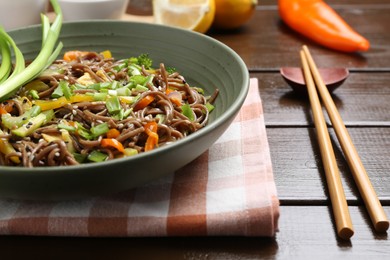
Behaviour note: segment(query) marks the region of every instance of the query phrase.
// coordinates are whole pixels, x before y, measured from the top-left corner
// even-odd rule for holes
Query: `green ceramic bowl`
[[[29,168],[9,167],[0,166],[0,198],[60,200],[58,199],[75,199],[106,194],[133,188],[171,173],[190,162],[208,149],[225,131],[241,107],[247,94],[249,83],[249,73],[243,61],[235,52],[223,44],[207,36],[184,30],[151,24],[115,21],[83,21],[63,24],[60,38],[64,45],[63,51],[75,49],[101,51],[109,49],[115,58],[125,58],[143,53],[148,53],[156,65],[163,61],[167,66],[175,67],[185,76],[189,83],[203,87],[208,94],[212,94],[215,88],[219,88],[220,92],[215,104],[215,109],[212,113],[208,125],[199,131],[185,138],[165,147],[161,147],[153,151],[128,158],[118,159],[100,163],[88,164],[78,166]],[[34,26],[11,31],[11,35],[28,60],[35,57],[41,45],[41,26]]]

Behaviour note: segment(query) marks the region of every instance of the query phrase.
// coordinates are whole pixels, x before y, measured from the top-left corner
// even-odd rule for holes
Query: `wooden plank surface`
[[[390,73],[351,73],[344,83],[335,91],[333,97],[336,105],[344,121],[347,126],[390,126],[390,86],[385,82],[390,82]],[[279,73],[251,73],[251,77],[257,77],[259,81],[260,94],[263,102],[263,108],[265,112],[265,118],[267,126],[305,126],[312,125],[310,106],[307,96],[294,92]],[[326,118],[328,123],[330,123],[327,116]],[[296,56],[297,61],[300,57]]]
[[[343,18],[357,31],[362,34],[371,41],[371,48],[369,52],[362,54],[347,54],[326,49],[300,36],[289,28],[281,21],[276,6],[265,6],[259,5],[255,14],[252,18],[251,22],[236,32],[230,32],[226,33],[213,31],[209,34],[213,37],[225,43],[240,55],[251,71],[276,71],[283,66],[299,66],[300,62],[294,54],[297,53],[303,44],[307,44],[310,48],[314,57],[320,66],[325,67],[339,66],[348,68],[354,71],[388,71],[390,67],[390,53],[388,49],[388,45],[390,41],[390,35],[387,27],[390,22],[390,16],[382,10],[385,7],[390,10],[390,5],[386,4],[371,4],[369,5],[357,5],[353,7],[344,5],[336,9]]]
[[[295,128],[287,127],[283,128],[273,127],[267,129],[268,142],[269,142],[274,173],[279,198],[286,204],[308,204],[319,205],[328,200],[326,183],[318,145],[314,128]],[[374,187],[382,202],[389,205],[390,197],[390,178],[389,174],[390,164],[390,128],[370,128],[350,128],[349,132]],[[330,130],[331,136],[345,191],[347,199],[352,203],[361,205],[360,196],[347,166],[337,139],[333,130]]]

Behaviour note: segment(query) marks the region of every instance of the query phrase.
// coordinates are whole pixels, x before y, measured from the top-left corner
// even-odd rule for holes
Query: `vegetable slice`
[[[134,110],[136,111],[144,108],[150,104],[150,103],[154,101],[154,97],[152,95],[148,95],[143,98],[135,105]]]
[[[149,151],[154,149],[158,144],[159,137],[157,133],[158,128],[158,124],[154,121],[150,121],[152,122],[148,122],[144,127],[145,131],[148,136],[147,140],[144,147],[145,151]]]
[[[107,138],[116,138],[120,135],[120,131],[114,128],[111,128],[106,134]]]
[[[10,144],[6,138],[0,138],[0,152],[4,154],[4,155],[8,155],[12,153],[16,152],[13,146]],[[20,160],[18,156],[10,156],[10,160],[17,164],[21,163],[20,162]],[[4,134],[2,130],[0,128],[0,134]]]
[[[107,147],[112,147],[123,153],[125,152],[122,143],[117,140],[113,138],[105,138],[101,140],[101,146],[106,148]]]

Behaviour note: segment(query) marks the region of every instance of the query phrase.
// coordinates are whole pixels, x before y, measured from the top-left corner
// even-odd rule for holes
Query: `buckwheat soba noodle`
[[[32,167],[47,166],[74,165],[82,163],[99,162],[146,152],[168,144],[185,137],[205,126],[213,108],[212,104],[218,93],[218,89],[208,97],[200,87],[190,86],[184,77],[175,69],[165,67],[163,63],[153,69],[151,59],[145,54],[127,59],[115,60],[109,51],[101,52],[70,51],[66,53],[62,59],[56,61],[38,77],[21,88],[17,95],[0,104],[1,119],[0,138],[0,165]]]

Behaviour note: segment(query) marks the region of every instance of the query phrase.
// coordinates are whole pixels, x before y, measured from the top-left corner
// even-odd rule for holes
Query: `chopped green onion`
[[[108,132],[109,131],[109,127],[107,123],[104,123],[97,125],[91,128],[90,130],[92,134],[95,138]]]
[[[112,81],[111,85],[110,86],[111,89],[117,89],[119,84],[118,85],[118,81]]]
[[[143,85],[146,82],[147,78],[145,76],[141,75],[134,75],[129,78],[129,82],[132,83],[133,86],[139,85]]]
[[[73,155],[74,159],[79,163],[83,163],[87,158],[88,155],[86,154],[82,154],[74,152]]]
[[[133,156],[138,154],[138,151],[136,149],[132,148],[125,148],[124,151],[124,155],[127,156]]]
[[[208,112],[210,112],[214,110],[215,106],[210,103],[207,102],[205,105],[208,110]]]
[[[94,100],[97,101],[102,101],[106,100],[108,95],[106,94],[108,93],[103,93],[97,92],[99,93],[94,93],[93,96]]]
[[[111,82],[103,82],[99,83],[95,83],[87,87],[90,89],[94,89],[99,91],[105,89],[110,89],[112,85]]]
[[[141,69],[140,67],[133,64],[132,64],[128,67],[129,69],[128,71],[129,75],[141,75],[142,73],[141,74]]]
[[[31,89],[29,93],[33,99],[39,99],[40,98],[37,90],[33,89],[32,91]]]
[[[90,140],[94,139],[94,137],[90,132],[90,131],[83,126],[83,125],[78,122],[76,122],[76,127],[77,125],[76,130],[77,134],[78,134],[85,139]]]
[[[146,87],[141,85],[137,85],[135,88],[136,91],[144,92],[150,90]]]
[[[64,95],[67,100],[71,100],[70,99],[72,95],[69,85],[69,83],[67,81],[63,80],[62,79],[59,83],[59,85],[61,88]]]
[[[61,85],[58,85],[55,89],[51,95],[52,98],[59,98],[63,96],[64,95]]]
[[[157,114],[155,118],[159,120],[158,121],[157,123],[162,124],[165,122],[166,118],[167,117],[163,114]]]
[[[36,79],[26,84],[23,88],[21,92],[20,96],[24,96],[29,93],[30,90],[36,90],[37,92],[41,92],[49,89],[50,88],[47,84],[40,80]]]
[[[204,89],[202,88],[197,87],[193,87],[194,91],[195,90],[200,94],[204,95]]]
[[[114,114],[118,113],[121,109],[122,108],[120,104],[119,98],[116,96],[112,96],[106,100],[106,104],[107,110],[108,110],[110,114]]]
[[[122,63],[118,65],[113,68],[114,70],[118,72],[125,68],[126,66],[127,68],[127,63]]]
[[[101,162],[105,161],[108,157],[108,155],[104,153],[94,150],[88,155],[87,159],[90,161],[95,162]]]
[[[131,94],[131,92],[129,88],[123,87],[122,88],[118,88],[117,91],[118,96],[130,96]]]
[[[124,118],[126,118],[130,115],[133,110],[131,107],[129,110],[128,108],[125,112],[124,110],[123,117]]]
[[[195,120],[195,116],[194,113],[189,104],[185,104],[181,106],[182,112],[182,114],[186,116],[190,121],[194,121]]]
[[[60,123],[56,126],[60,129],[62,129],[72,132],[73,132],[77,129],[73,126],[62,123]]]

